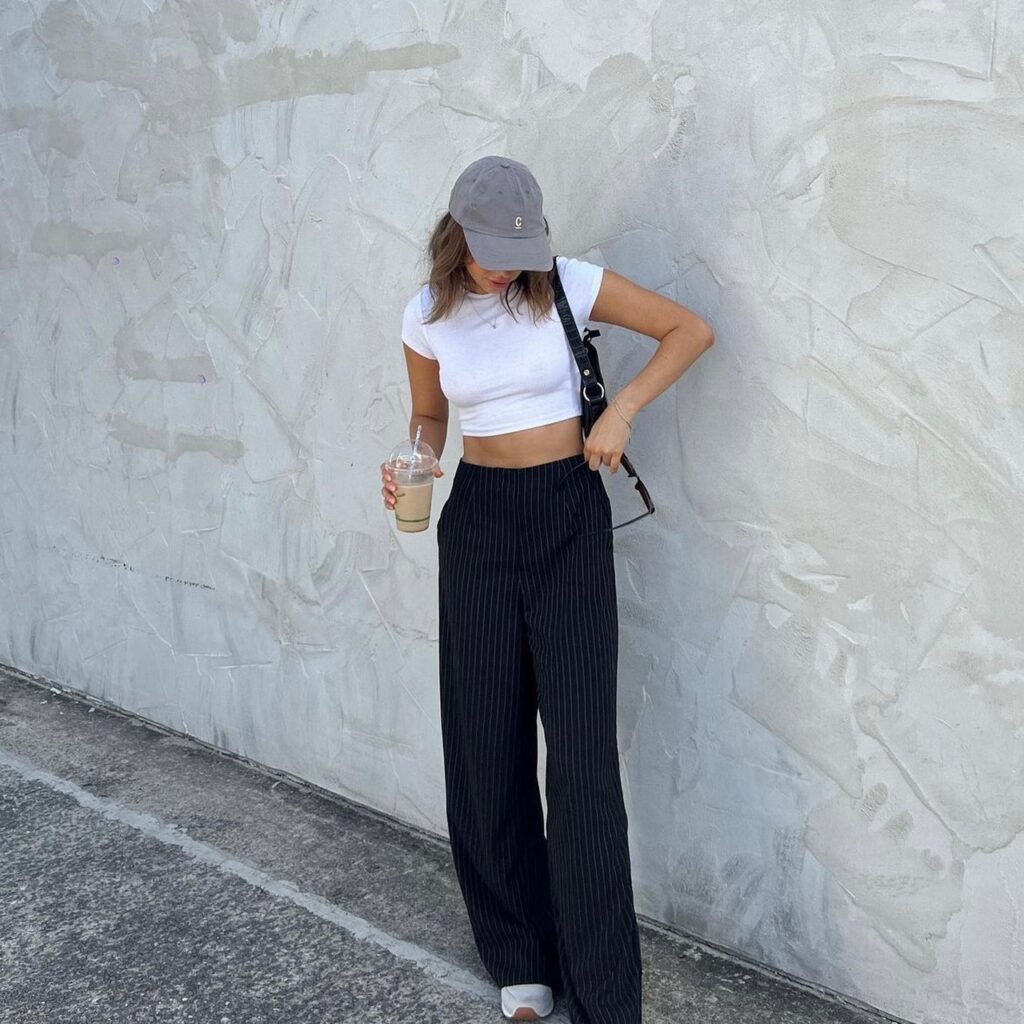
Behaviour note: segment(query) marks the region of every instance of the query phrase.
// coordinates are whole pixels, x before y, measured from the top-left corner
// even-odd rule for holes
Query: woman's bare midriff
[[[580,416],[575,416],[568,419],[531,428],[498,435],[484,436],[463,436],[464,461],[472,464],[503,467],[522,468],[561,459],[584,451]]]

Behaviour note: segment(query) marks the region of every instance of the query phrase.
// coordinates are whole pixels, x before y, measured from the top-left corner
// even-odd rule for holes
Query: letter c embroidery
[[[518,215],[515,219],[515,229],[519,231],[522,227],[522,217]]]

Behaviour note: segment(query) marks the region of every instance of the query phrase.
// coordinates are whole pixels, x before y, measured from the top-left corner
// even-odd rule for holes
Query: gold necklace
[[[477,309],[475,302],[467,297],[467,299],[475,315],[481,322],[495,330],[497,329],[497,321],[501,319],[504,311],[499,302],[499,306],[498,315],[493,322],[483,318]]]

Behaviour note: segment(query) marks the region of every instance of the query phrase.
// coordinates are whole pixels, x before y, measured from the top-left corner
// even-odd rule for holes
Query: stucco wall
[[[401,308],[423,274],[422,246],[459,170],[478,155],[501,151],[529,163],[543,185],[556,251],[603,263],[692,307],[714,325],[717,343],[678,384],[639,413],[630,452],[660,511],[616,536],[622,634],[619,726],[639,911],[917,1022],[1003,1024],[1024,1015],[1024,612],[1024,317],[1023,2],[824,2],[424,2],[375,4],[8,4],[1,7],[0,261],[1,661],[75,687],[444,834],[443,784],[437,704],[436,535],[400,536],[381,505],[377,465],[406,430],[410,404],[398,328]],[[606,328],[599,342],[606,379],[621,387],[654,352],[654,341]],[[461,446],[453,423],[435,501],[443,502]],[[619,519],[635,508],[623,474],[609,482]]]

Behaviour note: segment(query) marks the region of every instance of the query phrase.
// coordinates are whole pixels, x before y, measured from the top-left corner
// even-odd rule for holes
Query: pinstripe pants
[[[579,454],[524,468],[482,466],[460,461],[436,527],[439,552],[440,696],[448,821],[453,861],[481,960],[496,984],[544,983],[565,996],[573,1024],[638,1024],[641,1020],[641,963],[616,736],[618,619],[609,498],[599,471],[592,471]],[[537,777],[537,714],[539,709],[546,745],[546,835]]]

